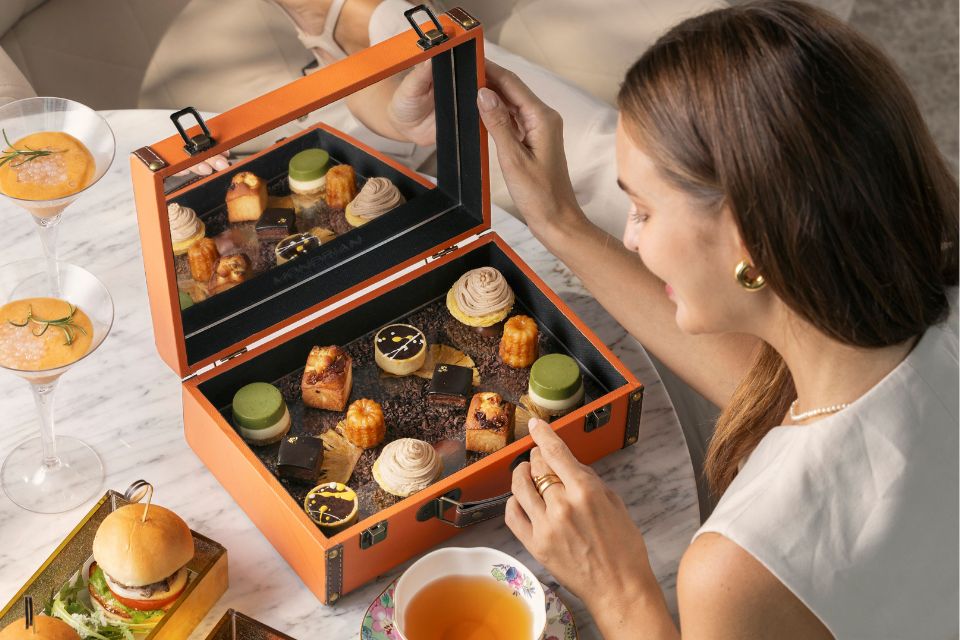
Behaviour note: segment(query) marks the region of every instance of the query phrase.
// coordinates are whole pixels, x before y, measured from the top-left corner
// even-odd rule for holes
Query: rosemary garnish
[[[43,335],[50,326],[56,327],[62,330],[66,340],[65,345],[70,346],[74,342],[76,330],[86,335],[86,330],[81,326],[75,323],[73,318],[77,310],[76,306],[69,304],[70,311],[68,315],[61,318],[46,320],[33,315],[32,309],[32,305],[28,307],[28,312],[27,317],[22,323],[18,323],[12,320],[7,321],[12,325],[18,327],[27,327],[31,322],[39,325],[39,329],[32,329],[31,332],[34,336],[39,337]]]
[[[56,153],[63,153],[65,150],[56,150],[42,149],[36,150],[29,147],[25,146],[25,150],[15,149],[3,129],[2,134],[7,147],[0,155],[0,167],[18,158],[23,158],[17,163],[10,166],[17,168],[28,162],[37,158],[50,155]]]

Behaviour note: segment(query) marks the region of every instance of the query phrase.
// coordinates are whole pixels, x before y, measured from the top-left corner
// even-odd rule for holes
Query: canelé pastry
[[[226,195],[226,201],[229,222],[233,223],[244,222],[253,222],[258,220],[266,207],[267,201],[266,183],[253,173],[247,172],[240,172],[233,176]]]
[[[345,213],[346,220],[352,227],[359,227],[377,218],[405,202],[404,198],[397,188],[389,179],[380,177],[369,178],[356,197],[346,206]]]
[[[345,485],[337,482],[331,482],[314,487],[306,496],[304,502],[304,509],[309,518],[325,531],[331,533],[347,527],[357,521],[359,501],[355,492]]]
[[[205,236],[205,224],[197,216],[194,210],[176,203],[169,203],[167,209],[174,255],[184,255],[192,245]]]
[[[349,406],[344,423],[344,435],[353,444],[364,449],[368,449],[378,445],[383,441],[386,431],[383,413],[380,405],[375,401],[368,399],[359,399]]]
[[[237,391],[233,399],[232,408],[233,421],[244,440],[253,445],[261,446],[277,442],[288,432],[291,424],[291,418],[287,407],[279,390],[271,384],[259,382],[246,385]]]
[[[504,363],[515,368],[521,368],[531,366],[537,358],[538,348],[538,329],[534,319],[524,315],[517,315],[508,319],[504,325],[503,332],[499,347],[499,356]]]
[[[317,226],[310,229],[308,233],[316,237],[323,244],[324,244],[336,238],[336,234],[332,230],[322,227]]]
[[[356,175],[351,165],[341,164],[330,168],[326,175],[326,204],[334,208],[343,209],[357,196]]]
[[[223,292],[243,282],[249,277],[251,270],[251,260],[244,254],[235,254],[227,256],[223,256],[218,260],[209,284],[209,290],[211,295]]]
[[[210,238],[203,238],[191,246],[187,253],[189,266],[192,278],[198,282],[208,282],[213,275],[217,262],[221,256],[214,240]]]
[[[483,267],[465,272],[447,293],[446,302],[449,312],[461,323],[474,327],[488,327],[504,320],[512,309],[515,301],[515,295],[504,277],[497,269],[490,267]]]
[[[321,246],[321,241],[314,235],[307,233],[298,233],[283,238],[275,247],[276,264],[281,265],[298,258],[312,250]]]
[[[430,486],[442,474],[442,460],[433,446],[426,442],[410,438],[402,438],[386,444],[373,466],[372,474],[378,485],[387,493],[400,497],[407,497]]]
[[[329,168],[329,155],[327,151],[316,148],[302,151],[292,157],[288,166],[288,182],[295,211],[300,215],[315,208],[323,200],[326,182],[326,175]]]
[[[492,392],[482,392],[474,395],[467,412],[466,427],[466,450],[484,453],[491,453],[497,451],[513,441],[515,433],[514,422],[514,405],[503,400],[500,394]]]
[[[449,364],[439,364],[435,366],[427,398],[432,404],[466,407],[468,397],[472,388],[473,372],[472,368]]]
[[[316,483],[319,476],[323,460],[324,452],[323,442],[319,437],[305,436],[287,436],[282,438],[278,454],[277,467],[280,478],[311,483]]]
[[[294,233],[296,226],[296,219],[294,209],[272,208],[266,208],[257,221],[255,228],[258,238],[269,241],[272,240],[279,240]]]
[[[402,324],[393,324],[385,327],[376,334],[374,341],[375,360],[378,366],[388,373],[400,376],[408,375],[420,369],[426,359],[427,349],[427,341],[422,331],[410,325]]]
[[[581,405],[584,395],[584,388],[581,371],[575,360],[567,355],[557,353],[544,356],[536,360],[531,368],[528,392],[529,399],[543,415],[553,418],[562,416]]]
[[[352,389],[352,357],[344,350],[337,346],[314,346],[308,356],[301,382],[302,399],[305,405],[315,408],[336,411],[343,411]]]

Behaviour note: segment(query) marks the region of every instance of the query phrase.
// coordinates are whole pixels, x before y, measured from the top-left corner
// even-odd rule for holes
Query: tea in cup
[[[546,627],[545,597],[541,584],[532,572],[512,557],[495,549],[481,548],[445,548],[427,554],[406,570],[399,580],[394,593],[396,629],[404,640],[540,640]]]

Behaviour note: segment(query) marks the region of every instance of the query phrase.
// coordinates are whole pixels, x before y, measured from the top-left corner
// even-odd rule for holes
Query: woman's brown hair
[[[957,284],[958,185],[936,147],[904,80],[879,50],[832,15],[799,2],[752,2],[685,20],[660,38],[629,70],[618,99],[629,135],[651,156],[666,179],[713,210],[730,207],[750,256],[771,290],[793,310],[825,334],[844,343],[864,348],[896,345],[921,334],[948,314],[947,287]],[[772,427],[779,425],[796,393],[792,378],[780,355],[764,343],[752,367],[721,414],[707,454],[705,472],[715,495],[723,492],[736,475],[738,465]]]

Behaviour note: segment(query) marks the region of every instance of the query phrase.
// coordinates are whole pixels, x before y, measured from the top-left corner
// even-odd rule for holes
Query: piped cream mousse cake
[[[279,390],[269,383],[256,382],[244,386],[236,392],[232,405],[234,423],[243,439],[253,445],[261,446],[277,442],[289,431],[291,424],[291,416]]]

